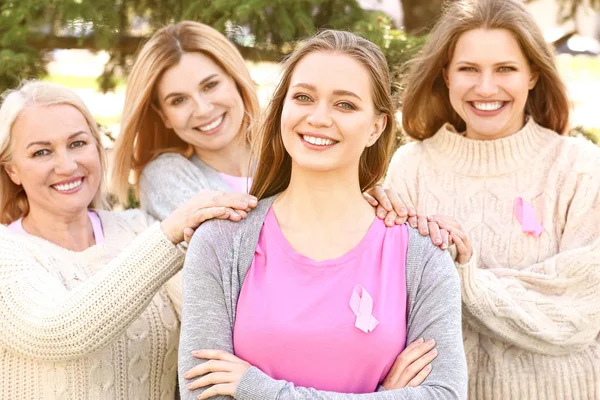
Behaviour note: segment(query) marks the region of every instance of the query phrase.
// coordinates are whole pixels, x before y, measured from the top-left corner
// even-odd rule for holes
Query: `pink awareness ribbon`
[[[535,215],[535,209],[521,197],[517,197],[515,201],[515,206],[514,210],[517,220],[521,223],[523,231],[527,233],[531,233],[534,237],[539,237],[544,230],[543,226],[536,220]]]
[[[349,304],[356,317],[355,327],[366,333],[372,332],[379,323],[379,321],[372,315],[373,305],[373,300],[369,293],[360,285],[355,285]]]

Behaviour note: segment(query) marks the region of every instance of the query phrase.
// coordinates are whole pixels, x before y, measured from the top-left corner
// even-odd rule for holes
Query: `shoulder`
[[[460,287],[458,274],[456,270],[454,261],[447,250],[442,250],[433,244],[429,236],[423,236],[419,233],[418,229],[408,226],[409,240],[407,258],[407,278],[409,278],[409,274],[413,274],[413,280],[418,283],[425,277],[429,281],[433,280],[437,282],[449,279],[455,281],[455,286]]]
[[[206,252],[217,254],[234,250],[240,253],[254,252],[264,221],[274,199],[274,197],[259,201],[257,207],[249,212],[247,217],[239,222],[235,222],[228,220],[213,219],[205,222],[196,229],[188,248],[188,256],[196,254],[206,254]]]
[[[399,147],[394,153],[392,158],[392,162],[400,163],[421,158],[423,154],[425,147],[424,143],[421,141],[412,141]]]
[[[558,149],[558,156],[563,159],[564,159],[567,165],[564,167],[571,167],[576,174],[600,174],[600,147],[599,147],[587,139],[579,137],[571,137],[561,136]]]
[[[132,233],[137,236],[149,227],[154,221],[148,214],[141,210],[137,209],[127,209],[129,210],[119,211],[94,210],[98,215],[101,221],[105,235],[107,234]]]
[[[424,146],[423,142],[417,141],[407,143],[398,148],[393,155],[388,168],[386,180],[389,184],[395,181],[404,179],[415,176],[423,158],[424,150]]]
[[[173,173],[179,171],[188,171],[191,169],[198,169],[192,162],[180,154],[178,153],[163,153],[147,164],[142,171],[142,177],[145,178],[151,179]]]

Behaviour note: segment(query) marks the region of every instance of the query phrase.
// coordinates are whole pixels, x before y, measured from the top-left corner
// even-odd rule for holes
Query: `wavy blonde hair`
[[[114,156],[114,167],[112,172],[111,187],[121,202],[126,202],[129,191],[131,174],[137,197],[139,176],[147,164],[161,154],[169,152],[177,152],[189,158],[193,152],[192,146],[178,137],[171,129],[166,128],[155,108],[159,107],[156,90],[159,81],[166,70],[178,64],[185,53],[199,52],[208,56],[228,74],[233,78],[241,95],[244,105],[245,112],[240,132],[246,132],[248,142],[251,138],[251,125],[261,112],[253,81],[241,55],[237,49],[229,40],[216,30],[206,25],[191,21],[182,22],[164,27],[156,32],[142,48],[135,62],[128,79],[120,133],[116,142]]]
[[[3,101],[0,110],[0,223],[9,224],[29,214],[29,205],[26,193],[21,185],[16,185],[10,178],[4,166],[12,160],[12,136],[11,131],[16,120],[23,111],[31,107],[47,107],[55,105],[68,105],[77,109],[85,118],[95,141],[101,163],[101,182],[97,193],[89,207],[99,209],[105,208],[105,186],[106,156],[101,141],[101,133],[92,115],[80,97],[71,90],[59,84],[33,80],[35,81],[24,81],[18,89],[9,90],[3,93],[2,97]]]
[[[443,78],[443,71],[451,61],[457,41],[462,34],[473,29],[506,29],[514,35],[531,67],[532,71],[538,73],[539,77],[535,86],[530,92],[524,110],[539,124],[560,134],[565,133],[568,127],[570,110],[570,104],[565,86],[556,67],[553,50],[545,41],[540,29],[526,9],[521,0],[460,0],[449,4],[434,27],[426,44],[417,56],[409,63],[409,71],[404,80],[402,99],[402,125],[405,133],[414,139],[422,140],[434,135],[443,124],[448,122],[461,132],[466,129],[465,123],[451,106],[449,92]]]
[[[250,193],[260,199],[279,193],[288,187],[291,176],[291,158],[284,146],[281,135],[281,114],[293,72],[300,61],[309,54],[316,52],[331,52],[347,55],[366,67],[370,76],[375,111],[387,116],[387,124],[379,139],[371,146],[366,148],[360,158],[359,171],[359,181],[362,192],[372,187],[385,175],[393,145],[395,128],[394,107],[388,66],[385,58],[379,47],[367,40],[349,32],[330,30],[324,30],[308,40],[290,55],[283,65],[282,79],[276,88],[262,124],[252,154],[258,154],[257,170],[254,176]]]

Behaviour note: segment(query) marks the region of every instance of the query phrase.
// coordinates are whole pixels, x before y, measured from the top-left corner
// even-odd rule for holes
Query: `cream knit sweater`
[[[474,255],[469,263],[457,266],[462,282],[464,342],[469,370],[469,399],[600,399],[600,149],[582,139],[563,137],[538,125],[530,119],[523,129],[511,137],[488,141],[470,140],[454,132],[451,126],[445,125],[430,139],[405,145],[396,152],[389,168],[386,184],[397,191],[407,206],[414,206],[419,213],[451,215],[461,222],[474,247]],[[538,238],[523,232],[521,224],[514,216],[514,203],[519,196],[533,206],[544,231]]]
[[[38,237],[13,232],[0,224],[0,400],[82,399],[173,399],[176,379],[179,324],[176,313],[163,285],[183,264],[183,255],[164,235],[158,223],[148,226],[147,216],[139,211],[116,213],[99,211],[105,236],[105,244],[91,247],[81,252],[72,252]]]

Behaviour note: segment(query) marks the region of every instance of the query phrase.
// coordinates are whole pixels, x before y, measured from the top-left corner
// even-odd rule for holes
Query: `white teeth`
[[[78,187],[82,184],[82,179],[66,184],[62,184],[52,185],[53,187],[59,191],[67,191],[72,190]]]
[[[304,135],[302,135],[302,137],[305,141],[314,145],[324,146],[331,145],[335,143],[336,142],[330,139],[320,138]]]
[[[486,111],[493,111],[497,110],[503,106],[505,102],[499,101],[495,101],[497,102],[473,102],[474,107],[479,110]]]
[[[199,127],[197,128],[201,131],[209,131],[215,128],[220,125],[223,120],[224,116],[223,114],[222,116],[210,124]]]

